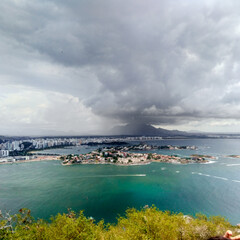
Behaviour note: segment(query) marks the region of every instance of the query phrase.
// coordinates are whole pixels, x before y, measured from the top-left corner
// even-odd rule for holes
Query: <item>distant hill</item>
[[[112,129],[112,134],[117,135],[137,135],[152,136],[171,137],[181,137],[185,136],[187,137],[191,137],[194,135],[192,134],[187,132],[175,130],[169,130],[161,128],[156,128],[148,124],[140,123],[132,123],[124,126],[117,126]]]

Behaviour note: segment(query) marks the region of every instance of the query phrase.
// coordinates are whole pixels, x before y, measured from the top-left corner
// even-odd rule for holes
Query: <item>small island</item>
[[[194,158],[199,158],[212,159],[216,159],[216,157],[209,155],[196,154],[192,154],[191,157]]]
[[[240,158],[240,155],[229,155],[225,157],[236,158]]]

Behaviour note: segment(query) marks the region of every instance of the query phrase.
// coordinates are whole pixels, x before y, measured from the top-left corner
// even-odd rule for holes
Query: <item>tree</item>
[[[147,158],[148,160],[152,159],[152,153],[149,153]]]

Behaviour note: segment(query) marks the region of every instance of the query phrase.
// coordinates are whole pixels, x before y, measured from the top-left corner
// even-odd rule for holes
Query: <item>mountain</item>
[[[171,137],[175,137],[192,136],[192,134],[183,131],[173,130],[169,130],[161,128],[156,128],[148,124],[142,123],[131,123],[124,126],[117,126],[112,129],[112,134],[117,135],[132,135],[151,136]]]

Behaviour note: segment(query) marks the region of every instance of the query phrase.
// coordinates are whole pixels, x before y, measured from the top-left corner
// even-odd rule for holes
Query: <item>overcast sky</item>
[[[0,135],[63,134],[105,134],[111,127],[135,121],[146,123],[169,129],[209,131],[214,132],[240,132],[240,0],[210,0],[126,0],[51,0],[0,0]]]

